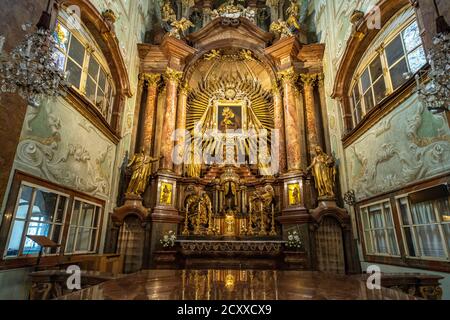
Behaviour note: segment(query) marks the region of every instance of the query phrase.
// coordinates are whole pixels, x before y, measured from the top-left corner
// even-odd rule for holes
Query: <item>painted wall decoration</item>
[[[115,155],[115,145],[105,137],[85,118],[62,99],[44,104],[39,108],[29,108],[26,117],[16,155],[16,167],[55,183],[66,186],[97,197],[108,198],[111,190],[111,179]]]
[[[400,187],[409,183],[441,174],[450,171],[450,131],[447,121],[443,116],[430,113],[417,99],[417,95],[415,94],[407,100],[373,127],[346,150],[347,166],[350,178],[350,187],[356,191],[356,196],[359,200]]]

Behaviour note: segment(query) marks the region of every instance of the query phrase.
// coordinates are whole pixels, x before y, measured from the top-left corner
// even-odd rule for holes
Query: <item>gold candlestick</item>
[[[275,221],[274,214],[275,216],[274,210],[274,206],[272,203],[272,216],[271,227],[270,236],[275,236],[277,235],[275,227]]]
[[[185,217],[184,228],[182,234],[183,236],[187,236],[189,235],[188,224],[188,203],[186,206],[186,213]]]

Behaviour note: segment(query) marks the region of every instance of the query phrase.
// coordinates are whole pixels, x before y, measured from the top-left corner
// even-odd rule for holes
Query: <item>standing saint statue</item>
[[[307,169],[309,172],[312,168],[312,172],[315,179],[315,184],[317,189],[319,193],[319,198],[334,199],[335,195],[334,191],[336,171],[335,162],[332,156],[330,156],[323,152],[320,146],[315,146],[314,148],[315,156],[311,164]]]
[[[145,154],[144,149],[142,149],[140,153],[134,155],[129,163],[127,167],[132,169],[132,176],[128,186],[127,193],[136,195],[140,196],[144,193],[148,183],[149,178],[152,173],[152,164],[160,160],[162,158],[153,158]]]

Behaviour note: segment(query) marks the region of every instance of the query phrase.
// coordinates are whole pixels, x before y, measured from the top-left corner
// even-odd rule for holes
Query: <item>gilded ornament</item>
[[[280,19],[280,20],[272,22],[269,30],[273,33],[281,38],[283,38],[290,37],[294,35],[292,31],[291,31],[287,22]]]
[[[289,28],[292,29],[296,30],[300,30],[300,26],[298,22],[298,21],[300,17],[300,7],[297,2],[297,0],[291,0],[291,3],[286,12],[288,16],[288,18],[286,22]]]
[[[195,25],[191,22],[191,21],[183,17],[179,20],[174,21],[170,24],[172,28],[171,29],[169,33],[169,36],[176,37],[174,38],[181,39],[183,35],[184,37],[184,32]]]
[[[178,84],[181,80],[183,76],[183,72],[175,70],[169,67],[168,67],[165,72],[164,77],[166,81],[174,81]]]
[[[278,77],[279,77],[281,81],[286,81],[292,84],[293,84],[298,80],[298,76],[295,71],[293,66],[283,71],[278,72]]]

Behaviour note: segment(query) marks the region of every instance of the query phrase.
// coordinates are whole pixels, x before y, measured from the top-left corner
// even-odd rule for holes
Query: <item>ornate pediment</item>
[[[231,19],[220,17],[211,21],[210,23],[200,30],[188,36],[188,40],[193,43],[193,46],[198,49],[204,49],[217,47],[218,43],[222,42],[233,45],[234,44],[244,47],[266,47],[268,42],[272,40],[273,36],[272,34],[261,29],[249,20],[245,18]]]

